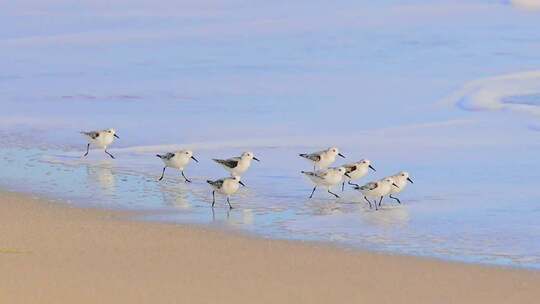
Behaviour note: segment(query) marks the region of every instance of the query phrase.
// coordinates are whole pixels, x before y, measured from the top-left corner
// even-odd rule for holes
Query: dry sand
[[[540,303],[540,273],[538,272],[453,263],[410,257],[348,251],[322,245],[258,239],[187,226],[129,221],[129,215],[121,212],[74,208],[11,193],[0,193],[0,303],[220,303],[489,303]]]

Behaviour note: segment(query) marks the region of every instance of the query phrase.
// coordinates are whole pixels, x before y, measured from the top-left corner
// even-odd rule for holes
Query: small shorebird
[[[299,156],[313,162],[314,168],[313,170],[315,171],[318,169],[325,169],[329,166],[336,161],[336,156],[341,156],[339,157],[345,158],[345,156],[338,151],[340,150],[336,147],[330,147],[328,149],[308,154],[302,153],[304,154],[299,154]]]
[[[302,171],[301,173],[305,174],[315,185],[309,197],[311,199],[315,191],[318,186],[322,186],[327,188],[327,192],[333,195],[337,198],[339,198],[338,195],[330,191],[330,188],[342,182],[344,175],[350,177],[346,171],[345,167],[338,167],[334,168],[330,168],[326,170],[311,172]]]
[[[392,196],[392,194],[397,194],[401,192],[406,188],[407,184],[407,182],[413,183],[412,179],[409,177],[409,173],[405,171],[401,171],[401,172],[391,176],[390,177],[397,186],[398,187],[391,187],[391,191],[389,193],[389,197],[395,200],[401,205],[401,201],[396,197]]]
[[[234,176],[232,177],[224,178],[213,181],[208,179],[207,182],[213,189],[212,193],[213,197],[212,208],[214,207],[215,201],[215,193],[216,191],[222,194],[226,195],[226,199],[229,206],[231,210],[233,208],[230,202],[230,195],[236,193],[240,185],[245,186],[241,181],[239,176]]]
[[[375,207],[378,211],[376,199],[380,197],[379,204],[382,200],[383,196],[388,195],[392,187],[398,187],[394,182],[392,178],[388,177],[378,181],[370,182],[362,186],[355,186],[354,189],[358,190],[363,194],[364,198],[368,203],[371,209],[372,205],[368,198],[375,198]]]
[[[253,153],[248,151],[249,152],[245,152],[240,156],[227,159],[212,159],[217,163],[230,172],[231,176],[240,176],[247,171],[250,166],[252,160],[261,161],[255,157]]]
[[[191,159],[197,162],[199,161],[193,156],[193,152],[189,150],[178,150],[180,151],[171,152],[161,155],[156,153],[156,156],[162,160],[165,165],[163,169],[162,174],[158,181],[160,181],[164,178],[164,174],[167,167],[179,169],[186,182],[192,182],[184,174],[184,169],[189,163]]]
[[[369,169],[376,171],[374,167],[371,164],[370,160],[364,159],[360,160],[360,161],[353,163],[343,165],[345,168],[350,177],[348,181],[348,184],[354,186],[360,186],[350,181],[355,180],[359,179],[363,177],[367,174]],[[342,191],[344,191],[345,181],[343,181],[342,186]]]
[[[115,129],[110,128],[105,130],[85,132],[84,131],[80,132],[82,134],[86,136],[88,141],[86,153],[82,156],[85,157],[89,154],[90,145],[105,149],[104,152],[114,159],[115,157],[107,151],[107,147],[112,144],[115,138],[119,138],[116,133]]]

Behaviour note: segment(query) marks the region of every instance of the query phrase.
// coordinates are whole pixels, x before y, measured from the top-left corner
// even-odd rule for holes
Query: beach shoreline
[[[533,303],[540,295],[540,291],[535,287],[540,281],[540,272],[535,271],[446,262],[422,258],[347,250],[321,244],[265,239],[218,231],[208,228],[173,224],[132,221],[133,212],[72,207],[17,193],[0,192],[0,224],[1,230],[0,263],[3,275],[0,281],[0,301],[7,303],[169,303],[176,302],[203,303],[281,303],[285,302],[314,303],[375,301],[381,303]]]

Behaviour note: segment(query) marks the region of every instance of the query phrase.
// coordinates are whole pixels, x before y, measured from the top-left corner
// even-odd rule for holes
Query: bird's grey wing
[[[100,133],[96,131],[84,132],[84,131],[80,133],[83,134],[91,138],[91,139],[95,139],[98,138]]]
[[[217,188],[221,188],[224,182],[224,179],[219,179],[214,181],[208,180],[207,179],[207,183],[208,183],[213,186]]]
[[[360,190],[373,190],[377,188],[378,186],[378,184],[374,182],[370,182],[370,183],[364,185],[360,187]]]
[[[301,173],[306,175],[309,176],[316,176],[316,173],[315,172],[305,171],[301,171]]]
[[[168,152],[170,153],[167,153],[161,156],[163,157],[160,158],[167,160],[168,160],[172,159],[175,155],[175,153]]]
[[[321,158],[320,154],[316,153],[313,153],[309,154],[300,154],[298,155],[304,158],[308,159],[312,161],[317,162],[321,160]]]
[[[329,173],[326,171],[322,171],[324,172],[318,171],[314,172],[306,171],[302,171],[302,173],[308,176],[315,177],[322,179],[326,178],[324,177]]]
[[[237,166],[239,161],[233,158],[231,159],[225,159],[227,160],[219,159],[212,159],[217,163],[232,169],[236,167]]]
[[[357,168],[357,166],[353,164],[348,164],[344,165],[344,167],[345,168],[347,173],[350,173],[356,170]]]

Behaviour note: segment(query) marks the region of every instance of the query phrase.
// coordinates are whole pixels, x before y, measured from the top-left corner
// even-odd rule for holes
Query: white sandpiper
[[[406,188],[407,184],[407,182],[413,183],[413,181],[410,177],[409,173],[405,171],[402,171],[394,175],[390,176],[389,176],[397,186],[398,187],[391,187],[389,194],[389,197],[395,200],[401,205],[401,201],[396,197],[392,196],[392,194],[397,194],[401,192]]]
[[[327,192],[333,195],[337,198],[339,198],[338,195],[330,191],[330,188],[338,184],[343,181],[343,176],[349,177],[344,167],[336,167],[334,168],[329,168],[325,170],[316,171],[312,172],[302,171],[301,173],[305,174],[315,185],[309,197],[311,199],[315,191],[318,186],[322,186],[327,188]]]
[[[348,184],[354,186],[359,186],[359,185],[351,182],[352,180],[356,180],[361,178],[367,175],[369,169],[376,171],[374,167],[371,164],[370,160],[366,159],[363,159],[359,161],[354,163],[352,163],[343,165],[345,168],[347,172],[350,177],[348,180]],[[342,191],[344,191],[345,181],[343,181],[342,186]]]
[[[372,205],[368,198],[375,198],[375,207],[378,211],[376,198],[380,198],[379,204],[385,195],[388,195],[391,190],[391,187],[398,187],[391,178],[388,177],[381,180],[370,182],[362,186],[355,186],[354,189],[358,190],[363,194],[364,198],[368,203],[371,209]]]
[[[227,159],[212,159],[217,163],[230,172],[231,176],[240,176],[248,170],[250,166],[252,160],[261,161],[255,157],[253,153],[248,151],[241,154],[241,156]]]
[[[160,181],[164,178],[164,174],[167,167],[168,167],[180,170],[182,175],[186,182],[192,182],[184,175],[184,169],[189,163],[191,159],[197,162],[199,161],[193,156],[193,152],[190,150],[178,150],[180,151],[171,152],[161,155],[156,153],[156,156],[162,160],[165,165],[163,169],[162,174],[158,181]]]
[[[304,153],[298,155],[312,162],[314,166],[314,171],[327,168],[336,161],[336,156],[341,156],[339,157],[345,158],[345,156],[338,151],[340,150],[336,147],[330,147],[328,149],[308,154]]]
[[[91,131],[87,132],[83,131],[80,133],[86,136],[88,140],[87,148],[86,153],[82,156],[85,157],[88,155],[89,151],[91,145],[99,148],[103,148],[105,153],[109,155],[113,160],[115,157],[107,151],[107,147],[112,144],[115,138],[119,138],[116,133],[115,129],[111,128],[103,130],[95,131]]]
[[[212,193],[213,197],[212,208],[214,207],[215,201],[215,192],[217,192],[226,195],[226,199],[229,206],[231,210],[233,208],[230,202],[230,196],[238,191],[239,185],[245,186],[241,181],[239,176],[229,177],[220,179],[213,181],[208,179],[207,182],[213,189]]]

